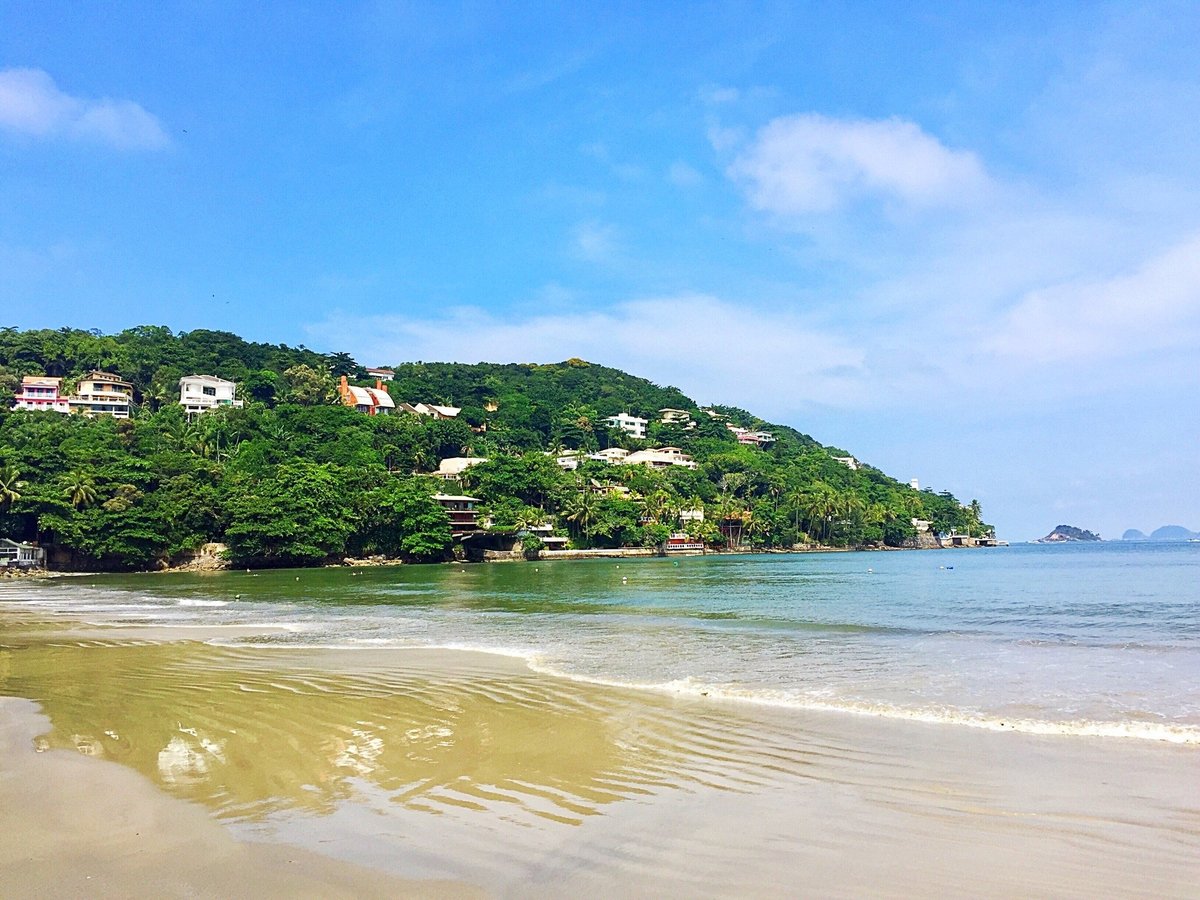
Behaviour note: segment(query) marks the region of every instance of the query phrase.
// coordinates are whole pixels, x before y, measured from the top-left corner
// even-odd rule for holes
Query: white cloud
[[[882,120],[839,120],[809,113],[778,118],[765,125],[729,168],[729,175],[744,186],[753,207],[785,216],[829,212],[856,200],[873,197],[897,199],[916,206],[953,205],[984,190],[988,182],[983,166],[972,152],[949,149],[914,123],[897,118]],[[727,138],[713,144],[720,150]]]
[[[1200,234],[1194,235],[1153,257],[1132,272],[1104,281],[1078,281],[1029,292],[1002,317],[994,333],[983,343],[986,348],[1003,356],[1039,363],[1117,358],[1174,347],[1195,347],[1200,341]]]
[[[42,138],[59,137],[97,141],[122,149],[159,149],[170,142],[157,118],[133,101],[108,99],[88,100],[72,96],[60,90],[50,76],[40,69],[14,69],[0,70],[0,128]]]
[[[617,251],[617,233],[615,227],[594,221],[587,221],[576,226],[572,236],[572,250],[576,256],[586,261],[596,263],[606,263],[612,261]]]
[[[694,167],[683,161],[675,161],[669,167],[667,173],[668,180],[677,187],[686,188],[693,187],[704,182],[704,176]]]
[[[740,91],[734,87],[708,86],[700,90],[699,95],[702,102],[708,105],[723,105],[737,102],[741,97]]]
[[[559,311],[520,318],[494,316],[478,308],[458,308],[436,317],[382,316],[356,318],[340,312],[307,330],[323,346],[345,348],[363,360],[394,362],[417,359],[461,361],[555,361],[574,356],[617,367],[660,383],[676,385],[701,402],[730,402],[773,416],[814,405],[858,405],[866,400],[863,349],[788,312],[755,310],[705,295],[681,295],[622,303],[602,311]]]

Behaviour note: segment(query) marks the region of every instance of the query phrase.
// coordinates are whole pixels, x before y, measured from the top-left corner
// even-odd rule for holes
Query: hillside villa
[[[773,443],[775,439],[772,433],[761,431],[756,431],[735,426],[726,422],[727,429],[732,432],[737,439],[741,444],[762,447],[769,443]]]
[[[115,374],[94,370],[78,381],[76,393],[69,398],[70,412],[92,417],[104,414],[120,419],[129,419],[132,400],[132,385]]]
[[[432,498],[446,509],[450,519],[451,530],[454,537],[459,538],[479,531],[480,527],[477,520],[478,514],[474,506],[482,500],[474,497],[462,495],[436,494]]]
[[[387,368],[366,368],[369,377],[380,380],[384,382],[389,382],[393,380],[394,376],[394,370]]]
[[[609,426],[619,429],[638,439],[646,439],[648,420],[631,415],[624,412],[615,415],[608,417],[604,420]]]
[[[395,409],[396,405],[381,380],[377,379],[375,388],[366,388],[349,385],[347,376],[343,375],[339,380],[338,391],[342,404],[368,415],[388,415]]]
[[[617,464],[623,462],[630,455],[630,451],[623,448],[615,447],[611,447],[589,455],[589,459]]]
[[[397,411],[442,420],[456,419],[462,408],[431,404],[420,402],[413,404],[402,402],[397,406]]]
[[[438,469],[432,476],[446,480],[458,480],[469,467],[488,461],[483,457],[450,457],[440,461]]]
[[[62,378],[42,376],[24,376],[19,391],[15,396],[14,409],[41,411],[52,411],[64,414],[70,413],[69,398],[60,394]]]
[[[189,375],[179,379],[180,401],[188,418],[218,407],[242,408],[243,401],[235,397],[237,383],[209,375]]]
[[[671,408],[663,408],[659,410],[660,420],[663,424],[677,424],[689,429],[695,426],[690,413],[686,410]]]
[[[641,450],[628,454],[624,459],[624,463],[628,465],[644,465],[651,468],[662,469],[674,466],[682,466],[689,469],[695,469],[699,466],[690,456],[677,447],[666,447],[654,449]]]

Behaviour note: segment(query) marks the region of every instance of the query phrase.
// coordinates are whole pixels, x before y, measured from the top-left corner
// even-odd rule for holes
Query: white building
[[[692,418],[689,412],[686,410],[671,408],[663,408],[659,410],[660,416],[660,421],[664,424],[678,424],[686,427],[693,424]]]
[[[441,460],[437,471],[433,475],[444,480],[458,480],[469,467],[488,461],[487,458],[465,457],[453,457]]]
[[[7,538],[0,538],[0,567],[25,568],[45,566],[45,550],[36,545],[22,542],[17,542]]]
[[[367,368],[366,371],[371,378],[375,378],[385,382],[389,382],[393,380],[394,376],[394,370],[387,368]]]
[[[565,450],[560,453],[556,454],[552,451],[547,451],[548,455],[554,456],[557,464],[563,469],[567,471],[573,471],[577,469],[583,459],[587,458],[586,452],[582,450]]]
[[[853,471],[858,469],[860,464],[853,456],[848,456],[844,457],[833,457],[833,460],[845,466],[849,469]]]
[[[461,408],[419,402],[414,404],[402,402],[397,407],[399,411],[441,420],[447,420],[455,418],[460,414]]]
[[[630,465],[645,465],[652,468],[661,469],[668,468],[672,466],[681,466],[691,469],[695,469],[699,466],[691,457],[679,448],[673,447],[666,447],[662,448],[642,450],[631,453],[624,458],[624,463]]]
[[[132,385],[115,374],[94,370],[79,381],[76,393],[69,398],[70,412],[92,417],[99,415],[109,415],[119,419],[129,419],[132,399]]]
[[[611,447],[589,455],[589,459],[615,464],[623,462],[631,452],[623,448]]]
[[[621,430],[638,439],[645,439],[648,420],[623,412],[606,418],[605,422],[610,426]]]
[[[680,522],[697,521],[704,521],[705,517],[703,506],[689,509],[681,509],[679,513],[679,518]]]
[[[16,394],[13,408],[37,411],[52,411],[65,414],[70,412],[69,398],[60,394],[61,378],[42,376],[25,376],[22,380],[20,391]]]
[[[193,416],[217,407],[227,407],[242,408],[243,402],[235,397],[237,383],[209,375],[190,375],[180,379],[180,402],[189,418]]]

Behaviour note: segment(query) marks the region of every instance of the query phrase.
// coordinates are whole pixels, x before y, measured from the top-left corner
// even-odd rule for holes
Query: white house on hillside
[[[180,379],[180,402],[189,418],[213,408],[226,406],[238,408],[243,407],[243,401],[235,398],[237,383],[209,375],[189,375]]]
[[[623,448],[615,447],[611,447],[589,455],[589,459],[606,462],[613,464],[622,463],[629,455],[631,452]]]
[[[486,457],[452,457],[441,460],[437,471],[433,475],[444,480],[458,480],[469,467],[488,461]]]
[[[691,457],[679,448],[673,447],[642,450],[631,453],[623,459],[626,465],[644,465],[652,468],[661,469],[673,466],[680,466],[690,469],[695,469],[699,466]]]
[[[645,439],[648,420],[623,412],[606,418],[605,422],[610,426],[621,430],[639,439]]]
[[[462,408],[418,402],[414,404],[402,402],[397,407],[399,411],[415,415],[424,416],[440,420],[447,420],[455,418],[460,414]]]

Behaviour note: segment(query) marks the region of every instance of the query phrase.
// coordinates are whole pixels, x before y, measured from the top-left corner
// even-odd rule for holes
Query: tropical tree
[[[20,474],[18,469],[9,462],[0,467],[0,510],[6,509],[13,503],[21,498],[20,489],[25,485],[20,480]]]
[[[568,521],[576,525],[582,533],[585,545],[590,543],[590,530],[596,519],[599,506],[599,498],[585,486],[570,498],[566,507],[566,517]]]
[[[63,494],[76,509],[87,507],[96,501],[98,495],[94,478],[89,474],[77,470],[71,472],[67,475]]]

